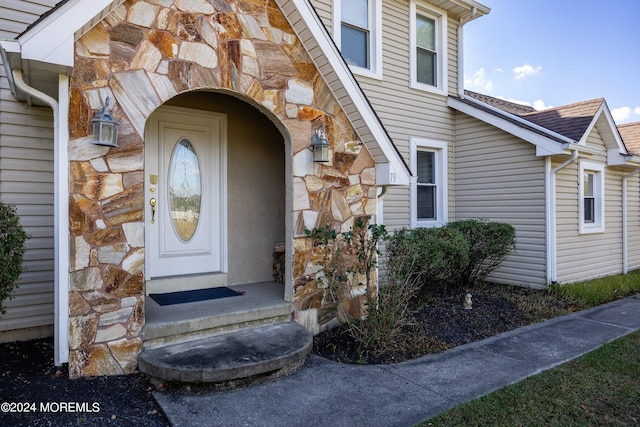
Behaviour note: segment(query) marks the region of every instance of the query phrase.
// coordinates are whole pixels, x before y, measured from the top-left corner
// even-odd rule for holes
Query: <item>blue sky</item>
[[[640,121],[640,0],[478,0],[492,9],[490,13],[467,24],[464,28],[464,62],[465,88],[489,95],[531,105],[537,108],[554,107],[596,98],[604,97],[617,123]]]

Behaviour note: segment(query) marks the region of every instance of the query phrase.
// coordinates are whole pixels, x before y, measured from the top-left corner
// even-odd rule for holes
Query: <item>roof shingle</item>
[[[640,122],[634,122],[618,125],[617,127],[627,149],[633,154],[637,156],[640,155]]]
[[[529,106],[518,104],[470,91],[464,91],[466,95],[476,100],[513,115],[538,126],[566,137],[576,142],[580,140],[593,120],[604,99],[600,98],[548,109],[538,111]]]

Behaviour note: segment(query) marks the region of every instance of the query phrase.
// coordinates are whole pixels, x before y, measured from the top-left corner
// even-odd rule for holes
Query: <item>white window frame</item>
[[[382,80],[382,0],[367,0],[369,13],[369,68],[365,68],[351,65],[349,65],[351,71],[355,74]],[[341,12],[342,2],[347,0],[333,0],[332,11],[333,20],[332,24],[333,30],[333,39],[340,50],[341,47],[341,29],[342,25]]]
[[[417,180],[413,181],[410,187],[410,224],[411,228],[422,227],[436,227],[445,225],[448,221],[448,144],[443,141],[431,140],[419,138],[410,138],[410,159],[413,175],[417,177],[417,151],[429,151],[435,153],[436,205],[436,220],[419,220],[417,216]]]
[[[447,12],[434,6],[428,5],[421,1],[417,0],[411,0],[410,5],[410,84],[411,88],[447,96],[448,92],[448,61],[447,38],[447,25],[448,21]],[[417,61],[416,16],[418,13],[436,21],[436,85],[434,86],[417,81]]]
[[[579,187],[579,204],[578,208],[579,214],[579,234],[602,233],[605,229],[605,166],[602,164],[584,161],[581,161],[579,167],[578,185]],[[594,174],[593,190],[594,196],[594,222],[585,223],[584,200],[584,188],[583,179],[585,171]]]

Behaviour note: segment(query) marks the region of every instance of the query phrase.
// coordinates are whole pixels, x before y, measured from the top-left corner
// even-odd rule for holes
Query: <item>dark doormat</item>
[[[161,306],[179,304],[223,298],[243,295],[227,287],[215,287],[212,288],[175,292],[156,294],[149,294],[149,296]]]

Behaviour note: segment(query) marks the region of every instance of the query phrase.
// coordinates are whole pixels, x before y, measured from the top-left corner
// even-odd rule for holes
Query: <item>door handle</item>
[[[151,224],[153,224],[155,223],[155,219],[156,205],[157,203],[155,198],[151,198],[149,202],[149,203],[151,207]]]

